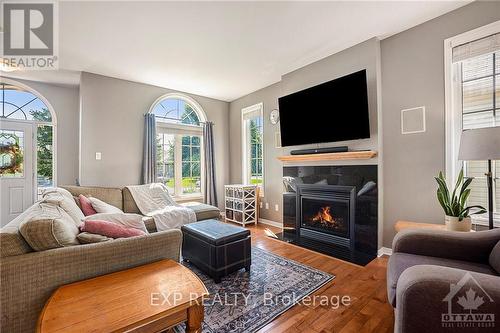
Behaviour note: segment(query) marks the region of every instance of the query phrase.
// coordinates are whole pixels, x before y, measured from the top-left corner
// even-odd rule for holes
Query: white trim
[[[166,99],[179,99],[183,100],[189,104],[191,104],[196,110],[201,119],[199,120],[203,122],[207,121],[207,118],[205,113],[203,109],[199,103],[191,97],[187,95],[180,93],[167,93],[157,98],[151,106],[148,112],[149,113],[153,112],[154,107],[162,101]]]
[[[406,134],[410,134],[421,133],[426,132],[426,110],[425,106],[418,106],[420,107],[415,107],[401,110],[401,134],[405,135]],[[422,116],[423,125],[423,129],[422,130],[408,131],[404,131],[404,120],[403,122],[404,112],[406,112],[416,110],[418,110],[421,109],[423,113]]]
[[[259,218],[257,222],[266,225],[268,225],[282,229],[283,228],[283,224],[278,222],[262,218]]]
[[[262,183],[260,187],[259,196],[264,198],[265,176],[265,159],[264,130],[264,107],[262,102],[246,107],[241,110],[241,132],[242,154],[242,177],[241,184],[247,184],[248,174],[248,157],[247,152],[246,139],[247,133],[245,125],[245,115],[258,111],[262,118],[262,142],[263,140],[262,149]]]
[[[203,127],[190,124],[173,123],[157,121],[156,124],[156,128],[158,133],[170,134],[174,135],[175,144],[174,160],[174,175],[180,175],[180,177],[174,176],[174,193],[173,198],[180,201],[197,200],[203,198],[204,188],[205,167],[204,152]],[[201,194],[181,194],[182,190],[182,150],[181,135],[192,135],[200,136],[200,168]],[[157,98],[151,106],[147,113],[152,113],[157,104],[166,99],[178,99],[182,100],[193,107],[201,122],[207,122],[207,117],[205,111],[197,101],[188,95],[180,93],[167,93]],[[180,156],[177,159],[175,156]]]
[[[445,163],[446,179],[450,184],[454,182],[458,174],[458,170],[456,161],[458,154],[458,147],[459,143],[455,136],[458,131],[457,126],[461,126],[455,122],[453,106],[453,99],[454,101],[453,90],[452,51],[453,47],[464,44],[468,42],[489,36],[496,33],[500,32],[500,20],[495,22],[444,40],[444,68],[445,90]]]
[[[17,81],[1,76],[3,83],[14,85],[26,90],[34,95],[42,101],[48,108],[52,119],[51,123],[47,122],[30,121],[18,120],[24,122],[31,122],[33,125],[33,138],[32,142],[33,146],[33,173],[32,171],[33,179],[33,198],[35,202],[37,200],[38,192],[37,179],[36,175],[37,165],[37,149],[36,127],[38,124],[47,125],[51,125],[53,128],[53,138],[52,142],[53,148],[53,173],[52,178],[53,186],[56,187],[57,185],[57,137],[57,116],[54,108],[48,100],[39,92],[35,89],[27,85]],[[7,119],[2,120],[7,122]]]
[[[391,256],[392,254],[392,249],[390,248],[384,247],[380,247],[377,252],[377,256],[380,257],[384,255]]]

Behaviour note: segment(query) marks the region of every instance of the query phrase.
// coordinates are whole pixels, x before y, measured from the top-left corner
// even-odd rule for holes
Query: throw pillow
[[[69,246],[78,245],[77,236],[79,232],[77,227],[72,219],[66,211],[57,205],[41,202],[38,205],[40,210],[39,214],[26,221],[20,223],[19,230],[26,242],[36,251],[40,251]]]
[[[49,191],[45,191],[42,197],[41,201],[47,203],[56,205],[60,207],[65,210],[68,215],[72,218],[76,226],[80,226],[79,225],[84,217],[84,215],[80,208],[78,207],[70,193],[67,190],[56,188]]]
[[[113,238],[125,238],[146,235],[143,231],[133,228],[129,228],[119,225],[115,223],[106,221],[98,220],[86,220],[80,227],[81,232],[87,232],[101,235]]]
[[[50,188],[45,188],[42,192],[42,197],[44,197],[48,195],[53,193],[57,193],[69,199],[73,199],[73,195],[67,190],[63,188],[55,187],[48,187]]]
[[[144,222],[143,221],[144,217],[138,214],[134,214],[119,212],[121,213],[100,213],[86,217],[82,221],[95,220],[101,220],[111,222],[125,227],[134,228],[148,233]]]
[[[88,198],[90,201],[92,206],[97,213],[122,213],[124,212],[120,209],[105,202],[94,197],[90,197]]]
[[[93,207],[91,201],[87,197],[82,194],[81,193],[78,197],[80,204],[81,209],[84,215],[87,216],[97,214],[97,212]]]
[[[114,239],[103,235],[86,232],[80,232],[77,237],[80,243],[84,244],[98,243],[112,240]]]

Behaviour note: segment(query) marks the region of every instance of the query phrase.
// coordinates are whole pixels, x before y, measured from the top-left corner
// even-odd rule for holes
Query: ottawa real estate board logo
[[[442,314],[441,319],[442,327],[451,328],[491,328],[495,327],[495,312],[490,309],[495,309],[494,302],[492,298],[482,287],[478,282],[470,273],[466,273],[459,282],[450,284],[450,291],[443,300],[447,305],[447,312]]]
[[[27,70],[50,70],[58,68],[58,29],[57,22],[58,12],[57,2],[49,1],[2,1],[1,9],[1,16],[2,20],[1,27],[1,54],[2,68],[8,70],[14,70],[18,69]]]

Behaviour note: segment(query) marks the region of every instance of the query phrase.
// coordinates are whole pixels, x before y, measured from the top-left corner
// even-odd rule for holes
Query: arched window
[[[28,87],[17,83],[11,83],[7,81],[0,84],[0,119],[2,123],[0,130],[0,177],[13,179],[18,178],[32,178],[25,175],[33,175],[32,182],[26,183],[30,193],[40,193],[43,188],[55,186],[55,166],[54,145],[55,133],[54,129],[55,117],[48,103],[44,98]]]
[[[203,158],[202,125],[206,118],[201,106],[195,101],[187,96],[176,94],[167,94],[158,99],[151,108],[151,112],[156,115],[157,137],[157,164],[158,180],[166,185],[173,197],[200,197],[202,192]]]

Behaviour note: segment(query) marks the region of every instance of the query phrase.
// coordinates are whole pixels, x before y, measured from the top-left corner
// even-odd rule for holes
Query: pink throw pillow
[[[87,216],[97,214],[96,210],[93,207],[90,200],[85,196],[81,194],[80,194],[78,198],[79,200],[81,209],[84,215]]]
[[[81,232],[87,232],[101,235],[113,238],[125,238],[145,235],[145,232],[141,230],[133,228],[128,228],[111,222],[100,220],[88,220],[83,222],[83,223],[80,227]]]

